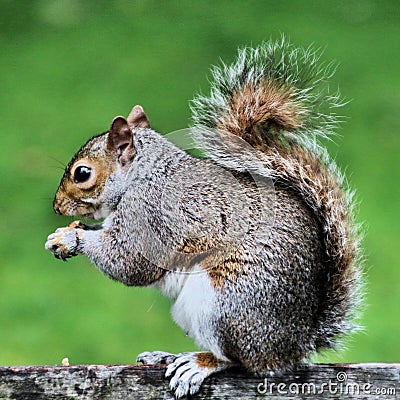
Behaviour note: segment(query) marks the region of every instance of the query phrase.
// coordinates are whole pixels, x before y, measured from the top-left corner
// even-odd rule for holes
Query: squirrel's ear
[[[146,128],[150,128],[150,124],[148,119],[143,109],[140,105],[135,105],[137,106],[134,106],[129,115],[127,119],[127,121],[130,127]]]
[[[132,160],[135,154],[135,149],[133,143],[133,134],[128,124],[128,121],[124,117],[118,116],[113,119],[110,129],[107,142],[107,147],[111,152],[115,152],[118,158],[118,162],[123,166]]]

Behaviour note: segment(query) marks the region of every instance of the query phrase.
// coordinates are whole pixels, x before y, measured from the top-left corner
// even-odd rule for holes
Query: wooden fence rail
[[[266,377],[257,377],[249,374],[240,369],[230,370],[211,377],[205,381],[199,394],[192,398],[199,399],[277,399],[281,398],[300,399],[400,399],[400,364],[306,364],[278,376]],[[90,400],[173,399],[173,395],[168,389],[168,381],[164,380],[165,366],[119,365],[77,365],[73,366],[26,366],[0,367],[0,400],[68,400],[73,399]]]

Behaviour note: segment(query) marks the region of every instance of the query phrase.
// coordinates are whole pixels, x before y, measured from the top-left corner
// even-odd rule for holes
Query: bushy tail
[[[263,151],[263,164],[272,172],[270,176],[290,185],[311,209],[320,222],[325,241],[327,273],[327,291],[315,344],[317,348],[334,346],[336,336],[353,328],[351,322],[360,299],[360,277],[361,273],[358,229],[353,220],[352,192],[347,189],[344,177],[319,143],[319,139],[331,136],[339,118],[331,110],[339,105],[339,95],[330,95],[325,81],[335,72],[332,64],[319,64],[319,54],[310,48],[306,49],[295,48],[283,39],[278,42],[267,42],[256,48],[241,49],[234,65],[214,67],[212,88],[209,96],[197,96],[192,103],[194,127],[214,128],[232,133],[244,139],[255,148]]]

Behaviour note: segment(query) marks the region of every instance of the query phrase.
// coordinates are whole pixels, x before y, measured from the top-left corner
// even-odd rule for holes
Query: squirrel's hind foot
[[[211,353],[207,352],[188,352],[175,354],[159,351],[154,352],[145,352],[140,354],[137,358],[137,362],[141,362],[144,364],[168,364],[165,376],[170,379],[169,388],[175,392],[175,397],[178,399],[189,395],[193,395],[199,391],[202,384],[205,379],[212,374],[234,366],[234,364],[228,361],[224,361],[220,360]]]
[[[223,370],[232,367],[232,363],[217,359],[212,353],[206,352],[180,353],[176,358],[168,367],[165,376],[170,379],[170,389],[175,392],[176,398],[181,398],[189,395],[193,395],[199,391],[204,380],[209,376],[215,373]]]

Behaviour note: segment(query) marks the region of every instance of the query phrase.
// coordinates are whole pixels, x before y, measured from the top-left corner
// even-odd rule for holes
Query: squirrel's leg
[[[137,359],[145,364],[169,364],[166,371],[166,377],[170,379],[170,389],[175,391],[175,397],[180,398],[188,395],[192,395],[198,392],[205,378],[217,372],[233,367],[235,363],[220,360],[209,352],[190,352],[175,354],[157,351],[159,352],[146,352],[139,355]]]
[[[53,234],[49,235],[45,247],[53,253],[55,257],[65,260],[78,254],[82,254],[88,257],[96,266],[101,271],[112,279],[119,281],[130,286],[147,286],[153,283],[162,276],[165,270],[149,262],[131,243],[135,240],[122,240],[119,238],[129,238],[132,233],[129,229],[122,231],[122,227],[117,227],[115,230],[107,226],[107,219],[102,224],[94,227],[89,227],[77,221],[73,222],[67,227],[57,229]]]
[[[55,257],[61,259],[65,261],[69,258],[78,255],[79,238],[83,236],[83,231],[93,231],[100,230],[103,226],[100,224],[89,226],[84,224],[78,220],[72,222],[66,227],[59,228],[52,234],[48,236],[48,239],[45,245],[45,249],[52,251]]]

